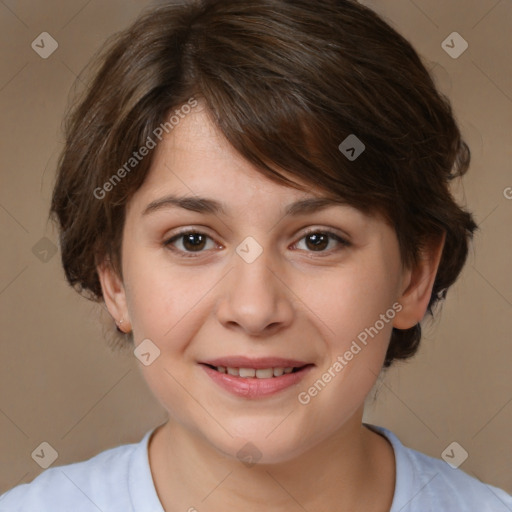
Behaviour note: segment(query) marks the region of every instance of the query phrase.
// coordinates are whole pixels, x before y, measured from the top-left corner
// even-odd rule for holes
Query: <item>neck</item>
[[[246,511],[255,511],[267,510],[277,512],[303,508],[308,511],[323,510],[386,512],[390,509],[395,483],[395,468],[393,451],[387,440],[362,425],[362,409],[341,428],[313,448],[288,461],[274,464],[257,464],[249,466],[218,451],[203,438],[172,420],[159,427],[152,436],[149,446],[149,459],[158,496],[166,512],[208,509],[213,512],[234,508]]]

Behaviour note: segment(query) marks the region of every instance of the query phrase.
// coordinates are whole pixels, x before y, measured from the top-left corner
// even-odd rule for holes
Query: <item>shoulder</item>
[[[139,443],[126,444],[106,450],[85,461],[49,468],[37,476],[32,482],[19,485],[0,496],[0,512],[65,512],[86,512],[102,510],[109,511],[128,511],[133,509],[130,488],[130,484],[134,477],[134,471],[141,471],[140,467],[134,470],[134,465],[141,466],[135,459],[140,458],[150,432],[149,431]]]
[[[403,445],[394,433],[385,428],[372,425],[368,426],[385,436],[391,443],[395,452],[396,468],[396,477],[395,494],[391,511],[410,512],[420,510],[424,512],[451,512],[455,510],[459,512],[512,512],[512,497],[503,490],[483,482],[469,475],[462,470],[454,468],[443,460],[432,457]]]

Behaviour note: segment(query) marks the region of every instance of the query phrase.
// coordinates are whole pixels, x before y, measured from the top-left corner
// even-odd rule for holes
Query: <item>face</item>
[[[284,461],[294,458],[355,421],[381,369],[393,325],[400,321],[398,305],[410,274],[402,269],[395,231],[379,217],[369,217],[348,205],[336,204],[314,211],[285,212],[295,202],[326,196],[310,187],[305,192],[267,180],[233,150],[208,120],[206,113],[198,108],[181,121],[160,144],[146,180],[127,206],[122,251],[124,281],[115,300],[119,314],[130,321],[136,346],[148,338],[161,353],[149,366],[139,365],[150,388],[173,419],[220,451],[233,456],[249,440],[262,452],[262,463]],[[161,199],[169,196],[203,198],[221,203],[222,211],[193,211]],[[260,378],[227,375],[206,365],[207,361],[216,366],[247,367],[249,376],[258,368]],[[279,376],[284,367],[304,367]],[[247,357],[249,361],[224,360],[229,357]],[[261,358],[280,358],[288,361],[266,361]],[[271,367],[277,376],[268,378]]]

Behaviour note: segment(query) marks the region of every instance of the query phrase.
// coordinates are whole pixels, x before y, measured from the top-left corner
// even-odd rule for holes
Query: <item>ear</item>
[[[405,270],[403,280],[402,293],[398,300],[402,308],[396,315],[392,326],[398,329],[410,329],[422,320],[426,312],[431,296],[432,290],[439,265],[445,241],[446,234],[444,232],[443,235],[431,241],[425,248],[420,255],[419,262],[414,268]]]
[[[131,324],[128,312],[125,289],[121,278],[113,268],[108,259],[97,266],[97,271],[99,278],[106,307],[120,330],[126,333],[131,331]]]

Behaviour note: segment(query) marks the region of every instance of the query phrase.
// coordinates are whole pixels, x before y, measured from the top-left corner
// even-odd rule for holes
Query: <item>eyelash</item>
[[[173,243],[186,235],[191,234],[201,235],[205,236],[211,240],[213,240],[210,236],[197,230],[189,229],[190,230],[185,230],[174,235],[163,243],[165,247],[174,252],[179,254],[180,257],[191,258],[200,257],[204,250],[195,252],[191,251],[183,251],[172,246]],[[316,229],[311,229],[302,236],[299,240],[300,241],[310,235],[315,234],[319,234],[326,235],[332,239],[336,240],[341,246],[343,248],[349,247],[351,244],[344,238],[332,231]],[[319,251],[317,252],[322,258],[322,255],[330,255],[334,250],[329,251]],[[316,253],[316,251],[308,251],[306,252]]]

